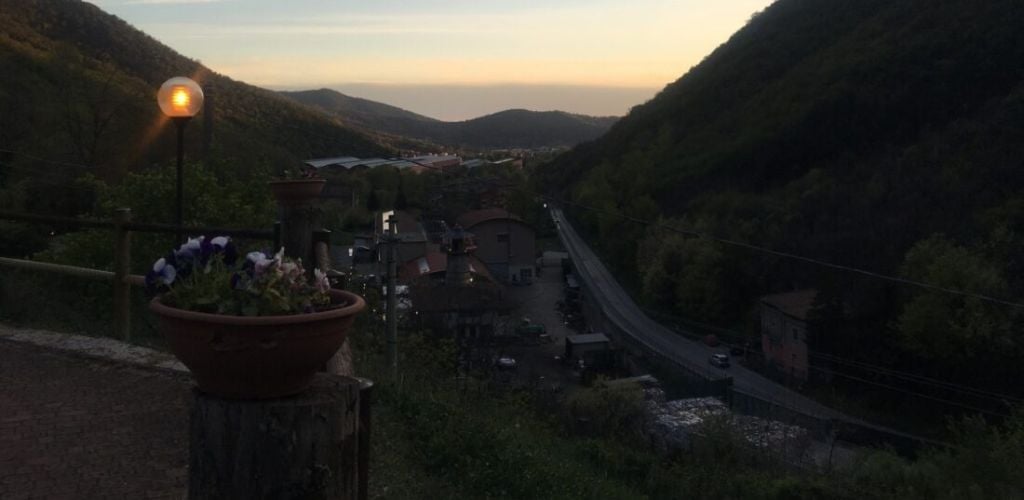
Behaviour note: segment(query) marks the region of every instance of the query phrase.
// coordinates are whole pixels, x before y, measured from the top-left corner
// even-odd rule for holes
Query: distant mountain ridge
[[[447,122],[424,116],[393,106],[369,100],[349,96],[330,89],[304,91],[280,92],[285,96],[328,113],[348,124],[369,130],[429,141],[444,145],[480,149],[566,147],[599,137],[617,121],[618,117],[594,117],[557,111],[532,111],[521,109],[508,110],[465,121]]]

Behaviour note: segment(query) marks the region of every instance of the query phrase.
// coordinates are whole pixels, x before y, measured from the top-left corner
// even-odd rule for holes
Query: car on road
[[[515,358],[508,356],[501,356],[494,362],[498,369],[503,370],[514,370],[517,366],[517,362]]]
[[[730,365],[729,355],[725,354],[717,353],[719,354],[712,354],[709,359],[710,364],[717,367],[722,368],[728,368]]]

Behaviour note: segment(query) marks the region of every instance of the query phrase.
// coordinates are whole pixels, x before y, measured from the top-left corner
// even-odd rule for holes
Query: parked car
[[[709,361],[712,365],[721,368],[727,368],[730,366],[730,362],[729,355],[720,353],[718,354],[712,354]]]

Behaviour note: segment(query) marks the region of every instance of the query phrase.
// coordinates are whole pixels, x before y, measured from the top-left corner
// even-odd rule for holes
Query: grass
[[[539,404],[531,393],[492,384],[487,378],[454,377],[454,344],[447,338],[402,333],[401,381],[390,381],[380,326],[367,315],[360,316],[352,338],[360,375],[375,380],[371,450],[371,498],[386,499],[452,498],[457,499],[516,498],[587,499],[700,498],[826,498],[812,493],[822,487],[814,480],[797,479],[733,453],[712,450],[674,459],[653,453],[638,435],[582,434],[564,412]],[[42,275],[11,273],[0,286],[0,317],[30,326],[108,336],[109,286],[102,283],[64,283],[59,287]],[[154,335],[138,335],[134,341],[161,348]],[[144,319],[135,326],[143,331],[151,328]],[[145,309],[138,304],[135,310],[145,316]],[[831,490],[827,498],[843,496]]]

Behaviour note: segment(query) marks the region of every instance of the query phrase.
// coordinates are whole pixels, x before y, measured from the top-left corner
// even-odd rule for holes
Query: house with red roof
[[[536,237],[534,228],[520,218],[502,208],[489,208],[465,213],[458,217],[458,225],[468,232],[472,234],[476,248],[474,254],[489,270],[494,277],[503,282],[520,282],[527,283],[532,281],[536,262]]]
[[[780,373],[799,381],[807,381],[808,375],[807,317],[814,305],[818,292],[814,290],[802,290],[765,296],[760,299],[762,348],[767,364]]]

